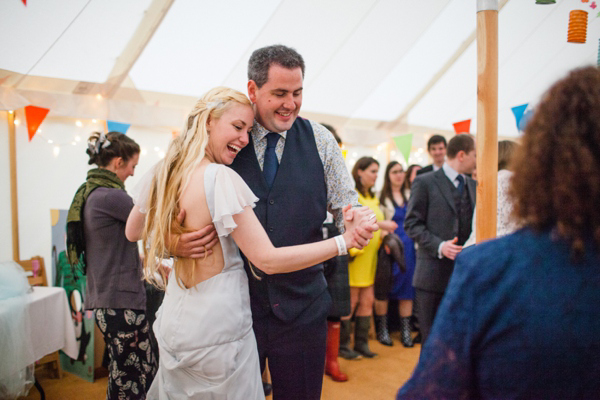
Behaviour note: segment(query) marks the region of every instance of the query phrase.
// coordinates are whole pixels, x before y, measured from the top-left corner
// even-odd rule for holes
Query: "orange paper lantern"
[[[586,43],[587,27],[588,13],[583,10],[574,10],[570,12],[568,32],[568,43]]]

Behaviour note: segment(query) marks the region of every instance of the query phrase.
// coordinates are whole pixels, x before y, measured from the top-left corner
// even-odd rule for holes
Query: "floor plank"
[[[393,334],[394,346],[390,347],[384,346],[371,339],[369,344],[372,351],[379,353],[379,357],[375,359],[365,359],[358,361],[351,361],[340,359],[341,370],[349,375],[349,381],[341,383],[334,382],[328,377],[324,376],[322,400],[345,400],[349,399],[364,400],[394,399],[397,390],[410,376],[418,360],[421,345],[417,345],[413,348],[404,348],[398,341],[398,334]],[[49,372],[42,370],[36,373],[45,391],[47,400],[56,400],[105,399],[106,393],[107,377],[97,379],[94,383],[90,383],[72,374],[63,371],[63,379],[54,379]],[[28,396],[21,399],[32,400],[39,400],[40,396],[36,389],[32,388]],[[273,397],[269,396],[269,400]]]

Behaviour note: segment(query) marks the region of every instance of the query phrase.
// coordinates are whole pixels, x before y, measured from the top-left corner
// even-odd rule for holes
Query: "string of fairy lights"
[[[54,137],[50,137],[45,130],[45,128],[39,127],[33,139],[34,140],[42,140],[51,147],[53,156],[58,158],[63,147],[70,146],[86,145],[90,133],[98,131],[106,132],[105,121],[96,119],[87,120],[83,119],[76,119],[74,123],[75,127],[83,129],[81,133],[76,133],[71,136],[58,140]],[[166,150],[159,146],[153,146],[152,148],[157,157],[161,159],[165,157],[165,152]],[[20,126],[23,122],[19,117],[15,117],[14,122],[15,126]],[[148,155],[149,151],[148,148],[141,146],[141,155]]]

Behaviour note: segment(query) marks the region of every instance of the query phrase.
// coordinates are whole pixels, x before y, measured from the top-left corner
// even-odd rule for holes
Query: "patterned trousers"
[[[157,371],[157,362],[149,334],[149,326],[144,311],[127,309],[95,309],[95,316],[96,322],[103,335],[109,354],[109,370],[107,394],[107,400],[144,399]]]

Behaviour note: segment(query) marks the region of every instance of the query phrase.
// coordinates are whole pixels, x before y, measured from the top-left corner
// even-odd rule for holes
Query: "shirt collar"
[[[270,133],[270,131],[259,123],[258,121],[254,120],[254,124],[251,132],[252,136],[255,141],[259,141],[265,138],[268,133]],[[284,138],[284,141],[286,139],[287,131],[286,131],[278,133]]]
[[[444,163],[442,167],[442,168],[445,174],[450,180],[452,182],[454,182],[459,174],[458,172],[451,167],[445,162]]]

